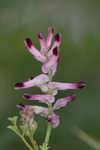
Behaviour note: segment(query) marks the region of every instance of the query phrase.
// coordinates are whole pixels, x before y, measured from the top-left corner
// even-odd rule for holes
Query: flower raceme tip
[[[33,110],[35,114],[38,114],[45,117],[48,121],[48,122],[52,124],[53,128],[56,128],[59,124],[60,122],[59,117],[55,112],[55,110],[57,110],[61,108],[66,106],[68,103],[76,98],[76,94],[72,94],[64,98],[61,98],[57,100],[55,100],[55,96],[58,92],[60,90],[67,90],[81,88],[83,88],[87,85],[83,82],[73,83],[68,83],[56,82],[52,81],[52,78],[55,74],[57,69],[58,61],[60,54],[60,52],[59,51],[62,39],[61,34],[57,33],[54,35],[54,29],[53,27],[49,27],[48,30],[48,34],[47,38],[45,38],[43,33],[39,33],[38,32],[37,37],[40,43],[40,50],[37,49],[33,44],[31,39],[30,38],[26,38],[24,41],[25,46],[29,52],[33,55],[35,59],[43,63],[41,69],[43,73],[35,77],[31,77],[28,81],[22,82],[17,82],[14,87],[16,89],[21,89],[35,87],[33,86],[39,87],[44,94],[28,94],[26,93],[22,96],[25,98],[32,101],[38,101],[42,103],[44,103],[48,105],[48,108],[46,107],[30,105],[26,105],[21,103],[16,106],[20,108],[23,110],[27,108],[28,108],[29,112],[31,110]],[[52,107],[52,111],[50,113],[49,107],[49,103]],[[54,36],[54,40],[53,44],[52,45],[53,36]]]

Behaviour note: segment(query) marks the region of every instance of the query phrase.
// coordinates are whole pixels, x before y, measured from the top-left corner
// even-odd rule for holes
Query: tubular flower
[[[49,50],[48,55],[49,56],[51,56],[53,52],[53,49],[56,47],[60,47],[61,41],[61,35],[58,33],[57,32],[55,36],[54,39],[55,37],[54,44],[53,43],[52,48]]]
[[[42,95],[44,94],[40,95],[36,95],[24,94],[24,97],[29,100],[37,100],[43,103],[49,103],[47,102],[53,103],[55,101],[55,97],[52,95],[46,94]]]
[[[27,105],[25,105],[21,103],[16,105],[18,106],[17,107],[21,108],[22,112],[25,112],[25,114],[27,109],[29,114],[30,111],[30,113],[33,112],[34,112],[34,113],[46,118],[49,123],[52,123],[53,128],[56,128],[59,124],[60,122],[58,114],[57,116],[53,111],[52,115],[48,115],[48,108],[39,106]],[[24,119],[25,115],[24,118],[22,115],[22,120],[25,120],[26,123],[26,119]]]
[[[59,90],[64,90],[73,89],[82,88],[86,86],[87,85],[83,82],[73,83],[68,83],[54,82],[50,82],[49,81],[48,86],[50,89],[57,88]]]
[[[32,109],[26,108],[24,110],[23,108],[20,112],[21,118],[21,122],[22,120],[23,125],[28,126],[26,125],[33,126],[34,126],[34,111]]]
[[[43,62],[46,60],[46,57],[41,54],[32,44],[32,42],[30,38],[26,38],[24,42],[25,44],[25,46],[27,49],[38,61]]]
[[[49,81],[49,79],[47,75],[43,74],[42,74],[40,75],[39,75],[32,79],[25,82],[20,82],[16,83],[14,87],[17,89],[28,88],[41,85],[42,84]]]
[[[72,94],[64,98],[62,98],[57,100],[53,107],[54,111],[56,108],[56,110],[67,105],[67,103],[75,99],[76,97],[76,95],[74,94]]]
[[[34,111],[34,114],[37,114],[41,116],[45,117],[49,124],[51,124],[53,128],[56,128],[59,124],[60,123],[59,116],[54,112],[57,110],[67,105],[68,103],[76,98],[76,95],[72,94],[64,98],[61,98],[57,100],[55,100],[55,96],[58,92],[60,90],[67,90],[81,88],[85,87],[87,85],[83,82],[73,83],[66,83],[56,82],[52,81],[52,78],[55,74],[56,73],[59,56],[59,51],[62,39],[60,34],[58,33],[54,34],[54,29],[53,27],[49,27],[48,30],[48,35],[46,40],[43,34],[44,33],[39,33],[38,32],[37,37],[40,43],[40,51],[33,45],[31,40],[30,38],[26,38],[24,42],[27,49],[38,61],[42,62],[42,66],[41,69],[43,73],[35,77],[31,77],[28,81],[24,82],[18,82],[14,85],[15,89],[21,89],[33,87],[35,86],[41,89],[41,91],[45,93],[46,94],[34,94],[34,95],[26,93],[22,96],[27,99],[33,101],[33,104],[34,104],[34,101],[38,101],[42,103],[44,103],[49,107],[36,106],[36,105],[26,105],[21,103],[17,105],[22,111],[22,121],[23,119],[25,124],[27,120],[28,121],[29,121],[29,118],[27,118],[25,122],[25,113],[26,113],[28,109],[28,114],[32,114]],[[51,45],[53,38],[53,34],[54,36],[54,41],[54,42],[52,46]],[[30,117],[31,118],[30,123],[32,122],[32,124],[34,120]]]
[[[55,72],[55,68],[57,67],[57,63],[59,56],[58,47],[56,47],[53,49],[53,53],[52,56],[48,57],[50,58],[45,62],[46,63],[42,65],[42,70],[44,73],[48,73],[49,71],[53,72],[53,70]],[[55,65],[56,63],[56,67]],[[54,74],[54,73],[53,73],[53,74]]]

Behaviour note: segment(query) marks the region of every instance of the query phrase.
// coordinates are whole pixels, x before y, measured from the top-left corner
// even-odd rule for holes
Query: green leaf
[[[41,145],[40,148],[42,150],[47,150],[51,147],[47,146],[47,144],[43,143],[42,147]]]
[[[18,129],[15,125],[8,125],[10,126],[6,127],[14,132],[19,136],[20,136],[20,133]]]
[[[18,116],[13,116],[15,117],[9,117],[8,120],[11,121],[12,124],[16,125],[18,118]]]
[[[29,127],[24,125],[20,125],[20,128],[22,132],[23,137],[25,135],[26,136],[30,136]]]

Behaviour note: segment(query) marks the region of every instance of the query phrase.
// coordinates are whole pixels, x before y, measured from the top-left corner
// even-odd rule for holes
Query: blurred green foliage
[[[10,123],[7,120],[7,118],[12,116],[18,114],[18,110],[15,105],[20,102],[28,103],[20,96],[25,92],[36,93],[40,93],[40,90],[36,88],[26,89],[27,90],[15,91],[13,88],[14,83],[18,81],[22,81],[26,80],[31,76],[35,76],[41,73],[41,67],[40,63],[35,60],[27,51],[24,47],[23,41],[26,37],[30,37],[33,39],[33,43],[39,48],[39,43],[36,37],[36,32],[44,32],[47,36],[47,30],[48,26],[53,25],[57,32],[61,32],[63,41],[62,42],[60,53],[60,59],[57,73],[55,74],[55,81],[74,82],[82,80],[87,83],[87,88],[82,90],[58,92],[60,94],[56,97],[63,97],[67,95],[72,92],[77,94],[77,100],[67,106],[58,112],[61,117],[61,123],[59,127],[52,132],[52,137],[50,142],[51,146],[51,149],[60,150],[63,146],[63,150],[69,149],[71,150],[75,149],[88,150],[92,149],[86,145],[78,140],[71,131],[73,126],[77,126],[81,128],[95,137],[99,140],[100,138],[100,95],[100,28],[100,0],[69,0],[50,0],[52,1],[45,0],[39,1],[41,0],[0,0],[0,149],[5,150],[12,149],[16,150],[27,149],[19,138],[12,132],[5,127]],[[46,126],[46,122],[38,117],[37,119],[39,122],[39,128],[36,135],[36,138],[40,144],[44,138]]]

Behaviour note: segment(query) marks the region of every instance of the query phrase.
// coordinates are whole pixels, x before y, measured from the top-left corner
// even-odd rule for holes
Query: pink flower
[[[52,95],[46,94],[36,95],[24,94],[24,97],[29,100],[37,100],[41,102],[42,103],[49,103],[47,102],[52,103],[55,101],[55,97]]]
[[[67,105],[67,103],[75,99],[76,97],[76,95],[74,94],[72,94],[64,98],[62,98],[57,100],[53,107],[54,110],[56,110]]]
[[[54,32],[54,28],[53,27],[49,27],[48,30],[48,36],[46,42],[48,50],[51,44]]]
[[[48,122],[52,123],[53,128],[57,128],[59,125],[60,124],[59,115],[58,115],[54,113],[50,116],[49,115],[47,119],[48,121]]]
[[[25,46],[30,53],[39,61],[41,62],[45,62],[46,61],[46,57],[39,52],[32,44],[32,42],[30,38],[26,38],[24,42],[25,44]]]
[[[59,90],[64,90],[73,89],[82,88],[86,86],[87,85],[83,82],[73,83],[68,83],[54,82],[50,82],[49,81],[48,86],[50,89],[57,88]]]
[[[26,108],[31,109],[29,110],[33,109],[35,114],[42,114],[40,115],[44,114],[46,117],[48,113],[48,108],[40,106],[27,105],[20,103],[16,105],[18,106],[17,107],[22,109],[22,110]]]
[[[58,60],[59,56],[58,46],[57,48],[56,46],[53,50],[53,52],[52,56],[50,56],[48,60],[42,65],[42,69],[43,73],[48,73],[50,71],[54,72],[52,73],[54,74],[56,70]]]
[[[43,33],[38,33],[37,36],[40,42],[41,50],[40,48],[40,53],[43,55],[47,54],[45,53],[49,51],[48,50],[51,44],[53,36],[54,30],[54,28],[53,27],[49,27],[48,30],[48,36],[46,40],[45,39]]]
[[[52,47],[48,52],[48,56],[50,57],[53,53],[53,49],[56,47],[60,47],[61,41],[61,35],[58,33],[56,33],[55,38],[55,40],[52,46]]]
[[[48,122],[51,123],[52,123],[53,128],[59,127],[58,126],[60,122],[59,117],[59,116],[53,112],[52,115],[49,115],[48,112],[48,108],[39,106],[27,105],[21,103],[16,106],[20,108],[23,110],[27,108],[28,110],[32,110],[33,108],[34,113],[37,114],[38,114],[45,117],[46,119],[47,117]],[[54,97],[53,97],[50,95],[34,95],[24,94],[24,97],[30,100],[39,100],[41,102],[48,102],[49,99],[49,103],[50,101],[51,103],[50,98],[52,98],[52,102],[54,102]],[[58,99],[54,105],[53,108],[53,110],[56,110],[62,107],[66,106],[66,104],[74,99],[75,99],[76,96],[74,95],[75,94],[71,95],[65,98]]]
[[[29,110],[32,111],[32,108],[34,113],[42,116],[46,118],[48,122],[52,123],[53,128],[56,128],[59,124],[60,122],[58,114],[57,116],[53,111],[52,115],[48,116],[48,108],[39,106],[27,105],[21,103],[16,105],[18,106],[17,107],[21,108],[21,110],[28,109],[29,112]]]
[[[25,82],[17,82],[14,87],[16,88],[14,89],[19,89],[28,88],[40,85],[45,83],[49,81],[49,80],[48,76],[44,74],[41,74],[37,76],[31,80],[29,80]]]
[[[40,51],[41,55],[43,55],[44,56],[47,50],[47,46],[46,41],[44,37],[43,33],[38,33],[37,36],[40,42],[40,47],[41,45]]]

